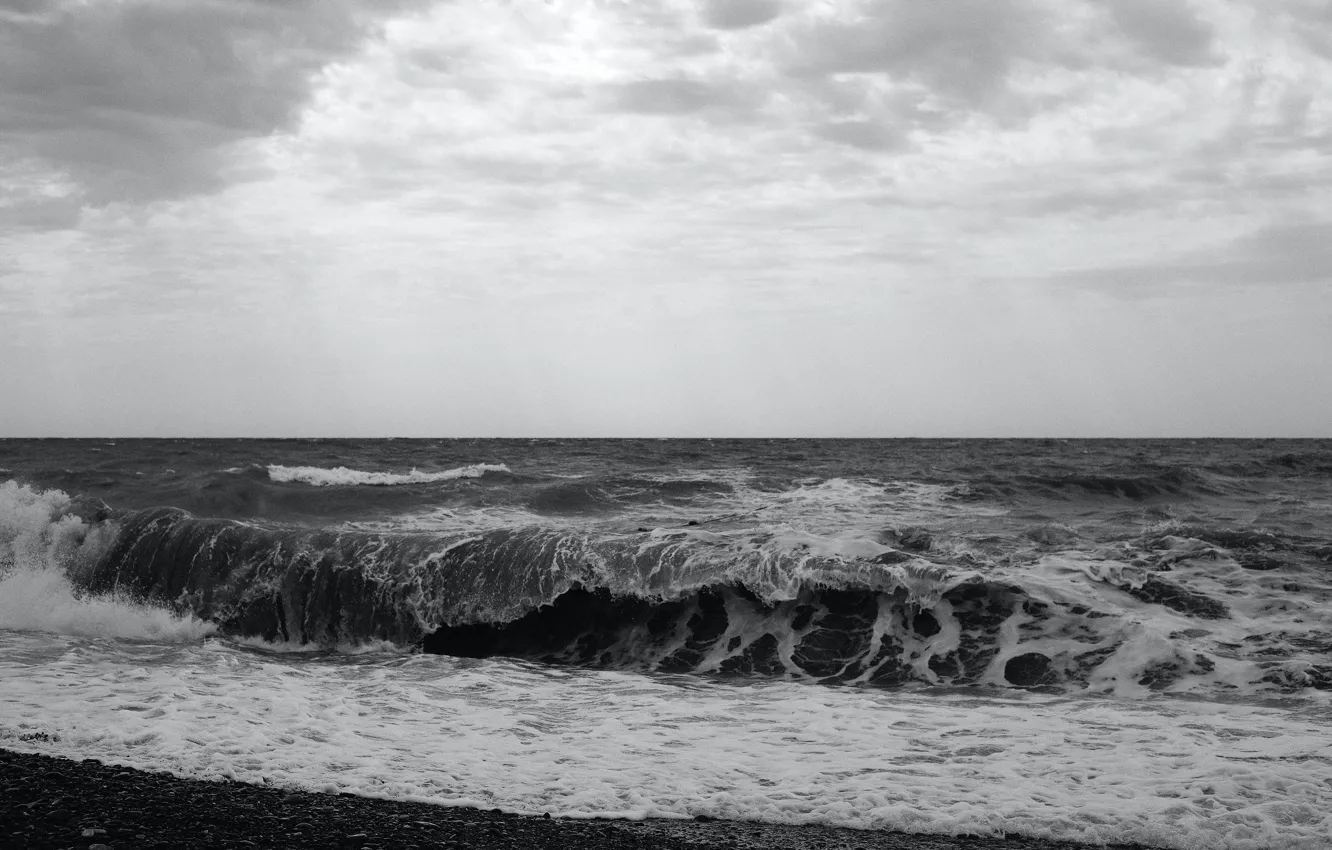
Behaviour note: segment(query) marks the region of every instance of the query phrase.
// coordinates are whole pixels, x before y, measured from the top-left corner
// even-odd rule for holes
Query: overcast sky
[[[425,0],[0,0],[0,436],[143,435],[1332,436],[1332,3],[1319,0]]]

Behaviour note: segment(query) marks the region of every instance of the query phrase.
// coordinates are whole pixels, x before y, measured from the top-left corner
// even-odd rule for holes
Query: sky
[[[0,436],[1332,436],[1332,5],[1324,0],[68,0],[0,0]]]

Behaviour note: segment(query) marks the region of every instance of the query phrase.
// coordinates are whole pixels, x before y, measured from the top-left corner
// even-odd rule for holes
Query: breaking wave
[[[11,481],[0,484],[0,628],[52,632],[77,636],[182,641],[197,640],[216,631],[217,627],[186,612],[178,613],[125,593],[94,594],[72,582],[70,576],[94,564],[115,534],[111,527],[94,519],[101,514],[58,490],[42,491]],[[79,512],[94,517],[90,523]]]
[[[656,480],[649,476],[568,481],[525,490],[523,510],[462,512],[442,524],[360,524],[203,517],[173,506],[116,513],[100,501],[8,482],[0,491],[0,627],[78,634],[187,640],[208,633],[280,646],[340,650],[379,644],[458,656],[507,656],[571,665],[887,686],[908,683],[1044,688],[1137,694],[1147,690],[1255,693],[1332,690],[1332,619],[1315,602],[1332,555],[1322,536],[1170,520],[1107,547],[1054,523],[1027,528],[999,553],[910,527],[852,530],[834,521],[823,532],[796,525],[776,507],[738,522],[682,522],[685,511],[658,511],[657,520],[589,522],[586,515],[606,494],[618,504],[668,504],[677,498],[695,510],[732,486],[703,478]],[[362,499],[411,493],[407,487],[361,491]],[[802,486],[770,499],[810,498]]]
[[[267,466],[268,477],[273,481],[283,483],[294,482],[317,486],[391,486],[432,483],[467,478],[478,478],[490,473],[508,473],[512,471],[504,464],[479,463],[436,472],[425,472],[414,469],[407,473],[375,472],[352,469],[345,467],[326,468],[303,466],[290,467],[276,464]]]
[[[942,685],[981,684],[1137,693],[1211,686],[1265,691],[1332,687],[1332,667],[1308,663],[1290,655],[1220,661],[1194,641],[1232,616],[1224,601],[1138,566],[1059,562],[1045,574],[1000,581],[981,572],[952,570],[894,550],[876,559],[827,557],[800,547],[754,546],[695,528],[614,534],[538,526],[500,528],[471,533],[374,533],[350,530],[268,527],[231,520],[197,518],[179,509],[159,507],[125,517],[113,542],[76,580],[88,592],[147,601],[215,625],[222,633],[285,645],[345,646],[381,641],[459,657],[508,656],[562,664],[717,675],[746,675],[883,686],[914,682]],[[1059,572],[1116,589],[1113,605],[1053,581]],[[1198,625],[1179,630],[1179,618]]]

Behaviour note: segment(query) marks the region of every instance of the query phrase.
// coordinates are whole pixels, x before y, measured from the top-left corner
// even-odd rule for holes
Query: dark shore
[[[1027,839],[947,837],[721,821],[648,820],[644,821],[554,819],[481,810],[264,787],[235,782],[200,781],[109,765],[0,750],[0,846],[10,850],[25,848],[367,848],[493,848],[617,850],[660,847],[669,850],[778,850],[1087,850],[1088,845]],[[1143,850],[1130,845],[1113,845],[1121,850]]]

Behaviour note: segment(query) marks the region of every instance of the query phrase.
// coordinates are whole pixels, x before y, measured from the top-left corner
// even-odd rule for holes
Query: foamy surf
[[[943,834],[1023,835],[1098,843],[1131,841],[1181,850],[1309,850],[1332,832],[1332,743],[1325,717],[1290,709],[1157,699],[1136,702],[1074,699],[1046,695],[817,688],[782,682],[736,684],[605,671],[562,670],[498,659],[476,661],[427,656],[298,657],[257,653],[217,641],[166,648],[125,645],[96,653],[71,640],[57,645],[25,635],[0,633],[0,676],[11,683],[0,698],[0,745],[181,774],[566,817],[709,817]],[[10,661],[42,652],[59,662],[50,668]]]
[[[410,472],[402,473],[365,471],[343,467],[327,468],[300,466],[269,465],[266,469],[271,480],[277,482],[294,482],[323,487],[332,486],[390,486],[433,483],[469,478],[479,478],[490,472],[510,473],[508,465],[480,463],[434,472],[424,472],[413,468]]]
[[[173,642],[200,640],[216,631],[216,626],[187,614],[181,615],[122,596],[112,595],[99,596],[76,593],[66,577],[55,570],[18,569],[0,578],[0,629],[49,632],[65,635],[99,638],[117,638]]]
[[[98,524],[91,527],[80,518],[66,513],[72,503],[68,495],[58,490],[43,491],[11,481],[0,484],[0,629],[47,632],[94,638],[121,638],[167,641],[195,641],[215,632],[216,626],[187,613],[182,615],[119,593],[91,594],[76,588],[69,578],[96,562],[115,532]]]

